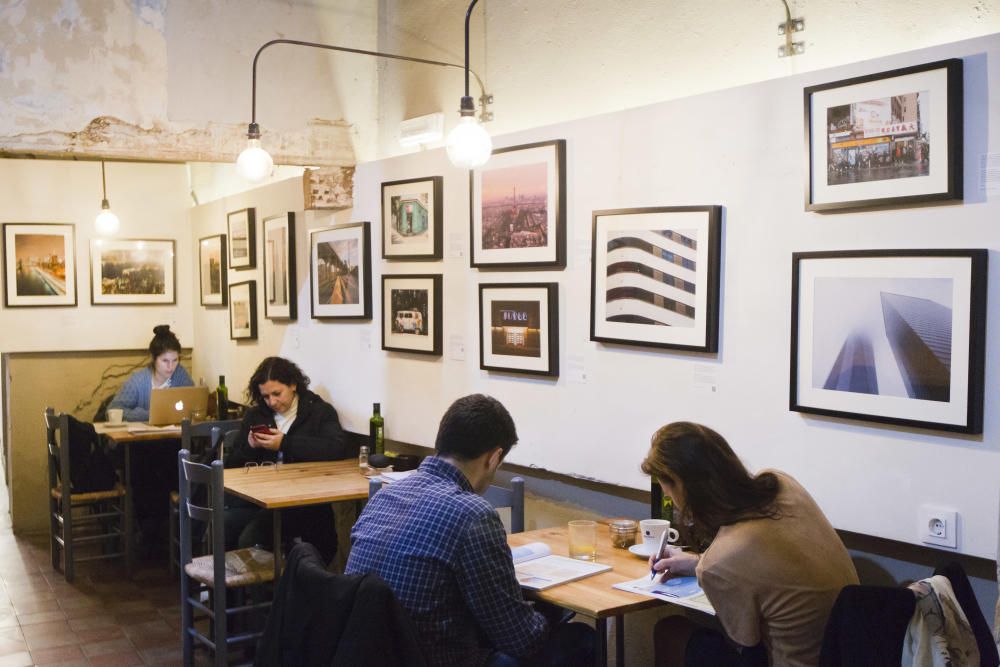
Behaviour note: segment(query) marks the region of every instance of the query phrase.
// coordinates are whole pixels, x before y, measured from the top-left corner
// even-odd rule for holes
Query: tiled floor
[[[89,666],[181,665],[179,586],[176,579],[168,578],[164,562],[141,563],[134,578],[128,581],[120,562],[108,561],[79,564],[75,583],[67,584],[61,573],[51,568],[47,535],[17,538],[11,531],[6,489],[0,486],[0,667],[27,667],[32,665]]]

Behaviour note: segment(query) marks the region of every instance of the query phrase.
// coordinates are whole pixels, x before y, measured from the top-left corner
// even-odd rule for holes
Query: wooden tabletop
[[[287,464],[250,468],[231,468],[224,471],[224,486],[226,491],[267,509],[274,509],[364,499],[368,497],[369,479],[360,474],[357,459],[346,459],[341,461]]]
[[[127,422],[120,426],[111,427],[105,422],[94,422],[95,430],[99,435],[103,435],[116,443],[127,443],[158,440],[179,440],[181,435],[181,427],[159,428],[153,431],[129,432],[128,426],[141,426],[141,424]]]
[[[607,525],[598,523],[598,551],[597,562],[612,565],[612,570],[540,591],[524,591],[527,595],[548,601],[589,617],[600,619],[663,605],[662,601],[611,588],[614,584],[636,579],[649,573],[648,561],[633,555],[626,549],[612,548]],[[567,556],[568,552],[568,541],[567,530],[564,526],[510,534],[507,542],[512,546],[518,546],[533,542],[543,542],[549,545],[553,554]]]

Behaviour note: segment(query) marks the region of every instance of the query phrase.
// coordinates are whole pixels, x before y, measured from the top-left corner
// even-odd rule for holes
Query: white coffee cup
[[[666,532],[668,542],[676,542],[680,536],[676,529],[671,528],[670,521],[659,519],[646,519],[639,522],[640,532],[642,536],[643,544],[646,551],[651,552],[655,550],[659,547],[662,536]]]
[[[123,415],[124,411],[120,408],[108,408],[107,411],[107,422],[112,425],[117,425],[123,423]]]

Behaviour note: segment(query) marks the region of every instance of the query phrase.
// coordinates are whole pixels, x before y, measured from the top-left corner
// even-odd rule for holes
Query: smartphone
[[[271,426],[261,424],[259,425],[255,425],[251,427],[251,431],[254,433],[270,435],[272,430]]]

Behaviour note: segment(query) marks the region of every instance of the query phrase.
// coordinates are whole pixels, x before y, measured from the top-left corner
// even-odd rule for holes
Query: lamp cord
[[[446,67],[450,67],[462,69],[462,65],[440,61],[380,52],[298,40],[284,39],[276,39],[267,42],[258,49],[254,57],[252,67],[252,98],[251,125],[256,124],[256,108],[257,66],[259,57],[266,48],[278,44],[286,44],[310,47],[406,61]],[[465,49],[466,63],[464,68],[466,73],[465,90],[468,97],[469,81],[468,76],[470,72],[474,75],[484,96],[485,96],[485,88],[481,79],[468,65],[469,57],[468,35],[469,27],[469,17],[467,12]],[[474,0],[468,9],[469,14],[478,0]]]
[[[102,159],[101,163],[102,173],[102,188],[103,200],[107,202],[106,186],[105,163]]]

